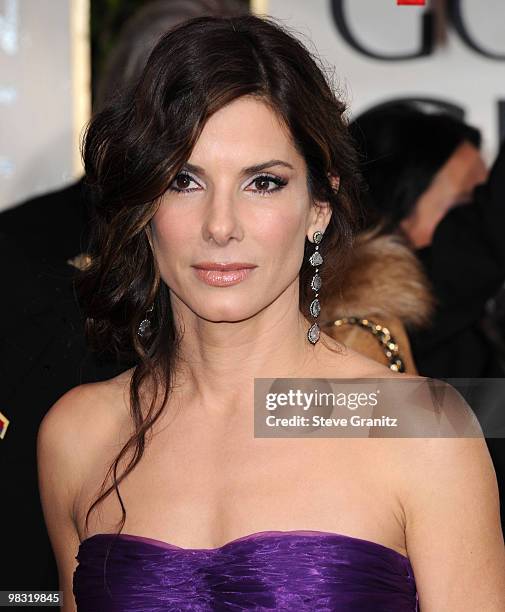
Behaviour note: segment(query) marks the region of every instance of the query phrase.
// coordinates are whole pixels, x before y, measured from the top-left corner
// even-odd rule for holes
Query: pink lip
[[[218,269],[204,269],[195,267],[195,272],[198,278],[207,284],[213,286],[220,286],[222,287],[234,285],[239,283],[246,279],[252,272],[252,268],[246,268],[226,270]]]
[[[223,263],[215,262],[202,262],[193,266],[196,268],[208,270],[238,270],[246,268],[253,268],[257,266],[255,264],[240,262]]]

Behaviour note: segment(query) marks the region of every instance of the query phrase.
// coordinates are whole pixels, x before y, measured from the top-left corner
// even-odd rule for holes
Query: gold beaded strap
[[[344,317],[333,321],[334,326],[340,326],[346,323],[359,325],[359,326],[369,330],[378,340],[389,362],[389,368],[395,371],[401,372],[405,372],[405,366],[404,361],[400,355],[398,345],[387,328],[368,319],[355,317]]]

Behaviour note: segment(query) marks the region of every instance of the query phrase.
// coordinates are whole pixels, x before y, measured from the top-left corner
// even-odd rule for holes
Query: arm
[[[410,453],[415,452],[414,460],[409,460],[408,491],[405,503],[407,549],[414,570],[422,612],[441,612],[456,610],[460,612],[500,612],[505,610],[505,549],[499,514],[499,498],[495,473],[484,438],[438,438],[410,440],[408,446]],[[457,393],[448,395],[450,401],[468,405]]]
[[[43,419],[39,428],[37,440],[37,454],[40,496],[46,525],[58,568],[59,587],[63,592],[63,612],[75,612],[76,608],[72,588],[73,573],[77,564],[75,557],[79,546],[79,536],[73,519],[73,504],[81,477],[80,447],[78,439],[81,429],[79,408],[83,404],[86,385],[71,389],[56,402]]]

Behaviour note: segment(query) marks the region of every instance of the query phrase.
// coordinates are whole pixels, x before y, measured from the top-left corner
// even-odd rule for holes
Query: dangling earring
[[[319,251],[319,243],[322,241],[323,233],[318,230],[313,233],[313,242],[316,244],[315,251],[309,259],[310,264],[315,268],[315,273],[311,281],[311,288],[315,293],[315,297],[312,301],[309,308],[311,316],[315,318],[319,316],[321,308],[320,303],[318,298],[320,289],[322,284],[321,276],[319,274],[319,266],[323,263],[323,259]],[[309,341],[314,344],[319,340],[320,334],[320,330],[317,322],[314,322],[308,331],[307,336]]]
[[[140,323],[137,331],[138,335],[143,338],[147,338],[152,333],[151,326],[151,322],[148,317],[151,312],[152,312],[154,308],[154,303],[146,312],[145,318]]]

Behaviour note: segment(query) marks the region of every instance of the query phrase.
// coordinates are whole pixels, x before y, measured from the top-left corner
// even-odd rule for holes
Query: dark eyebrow
[[[258,172],[270,167],[279,165],[287,167],[294,170],[293,166],[287,162],[281,160],[273,159],[266,162],[259,164],[243,168],[240,173],[242,177],[244,176]],[[187,170],[191,172],[205,176],[205,171],[202,167],[195,165],[186,162],[183,166],[182,170]]]

